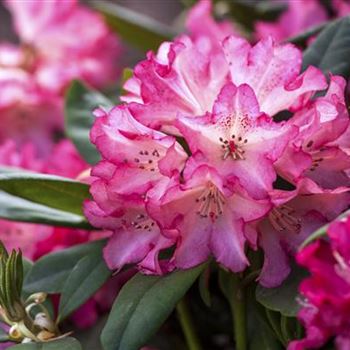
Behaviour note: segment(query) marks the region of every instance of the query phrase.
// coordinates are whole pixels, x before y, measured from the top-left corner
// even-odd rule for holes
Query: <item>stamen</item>
[[[294,209],[286,205],[282,205],[282,206],[272,209],[268,216],[271,224],[276,230],[280,232],[286,230],[292,233],[299,233],[301,229],[301,220],[293,215],[295,213]]]
[[[222,144],[221,145],[222,150],[223,149],[224,153],[222,158],[225,160],[229,157],[232,157],[233,160],[243,160],[245,159],[244,154],[245,152],[242,147],[241,144],[242,143],[246,144],[248,141],[247,139],[243,139],[240,135],[237,140],[238,141],[233,141],[234,138],[235,140],[236,135],[232,135],[230,141],[226,140],[221,137],[220,136],[219,140]]]
[[[202,218],[206,218],[210,217],[213,222],[223,213],[223,207],[225,203],[225,198],[223,194],[219,191],[217,187],[211,184],[203,192],[195,201],[200,204],[197,214]]]

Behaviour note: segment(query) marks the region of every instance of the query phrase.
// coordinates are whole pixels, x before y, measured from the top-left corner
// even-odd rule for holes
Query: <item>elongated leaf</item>
[[[282,315],[292,317],[296,316],[300,308],[300,305],[298,301],[298,288],[301,281],[307,276],[307,272],[303,269],[299,267],[294,266],[292,271],[288,278],[282,283],[282,285],[276,288],[265,288],[259,285],[256,290],[256,297],[257,301],[261,303],[265,307],[271,310],[280,312]]]
[[[136,46],[144,50],[149,50],[151,49],[156,50],[162,42],[170,40],[178,34],[173,32],[171,28],[164,25],[149,17],[147,17],[124,7],[101,0],[97,1],[93,2],[94,7],[104,15],[111,28],[117,32],[119,36],[123,38],[127,42]]]
[[[81,259],[87,255],[96,253],[101,251],[105,243],[105,240],[101,240],[75,246],[67,249],[49,254],[36,261],[28,275],[26,277],[24,283],[24,290],[29,293],[40,292],[57,293],[62,292],[65,283],[71,272],[75,266]]]
[[[45,205],[53,208],[62,210],[82,216],[82,204],[85,199],[89,197],[89,185],[65,178],[56,176],[39,174],[33,174],[11,173],[0,175],[0,189],[8,193],[24,199],[29,200],[35,203]]]
[[[71,337],[61,339],[57,340],[43,343],[26,343],[13,346],[11,349],[16,350],[82,350],[82,348],[80,344],[76,339]]]
[[[165,276],[147,276],[139,274],[135,276],[123,287],[114,304],[106,325],[101,336],[102,343],[105,350],[137,350],[146,343],[157,330],[170,314],[175,307],[177,303],[191,286],[206,266],[206,263],[190,270],[178,271]]]
[[[97,91],[86,87],[84,84],[78,81],[73,81],[67,92],[65,102],[65,132],[75,145],[82,156],[89,164],[96,164],[100,157],[95,147],[91,144],[89,134],[94,121],[93,110],[100,106],[109,109],[113,106],[113,102]]]
[[[340,74],[346,78],[348,78],[350,74],[350,63],[349,59],[350,55],[350,17],[345,17],[336,21],[325,27],[325,29],[321,32],[317,38],[307,49],[304,54],[303,63],[304,70],[310,65],[316,66],[326,73]]]
[[[59,307],[59,319],[60,321],[64,319],[91,297],[106,281],[110,277],[111,273],[104,261],[102,255],[102,251],[100,251],[87,255],[78,262],[71,272],[63,287]]]
[[[60,210],[51,208],[43,205],[34,203],[30,201],[11,195],[5,192],[0,192],[0,218],[16,221],[45,224],[56,226],[90,229],[92,228],[85,218],[81,215],[74,214]]]
[[[289,38],[285,41],[300,45],[306,43],[308,39],[320,33],[326,26],[330,24],[330,22],[324,22],[309,29],[302,33],[292,37]]]

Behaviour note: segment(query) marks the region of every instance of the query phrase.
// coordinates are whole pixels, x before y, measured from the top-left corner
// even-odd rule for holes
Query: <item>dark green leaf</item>
[[[309,29],[302,33],[292,37],[288,38],[286,41],[294,44],[301,45],[305,44],[308,40],[309,39],[314,36],[321,32],[326,26],[330,24],[330,22],[325,22],[321,24],[320,24]]]
[[[347,78],[350,76],[350,63],[349,59],[350,55],[350,17],[345,17],[330,24],[321,32],[317,38],[307,49],[304,53],[303,64],[303,68],[306,69],[310,64],[318,67],[326,74],[330,73],[335,74],[339,74]]]
[[[35,223],[46,224],[56,226],[58,226],[91,229],[91,227],[87,221],[86,218],[81,215],[74,214],[60,210],[51,208],[43,205],[34,203],[30,201],[11,195],[5,192],[0,192],[0,218],[16,221]]]
[[[114,304],[106,325],[101,336],[102,343],[105,350],[137,350],[144,345],[157,330],[170,314],[178,302],[195,281],[206,266],[206,263],[193,269],[178,271],[165,276],[147,276],[139,274],[135,276],[123,287]]]
[[[71,248],[52,253],[45,256],[35,262],[31,270],[24,280],[24,290],[30,293],[40,292],[57,293],[62,292],[64,284],[69,276],[72,270],[79,261],[80,260],[87,255],[92,254],[101,250],[105,244],[105,240],[100,240],[83,244],[77,245]]]
[[[113,102],[100,93],[87,87],[78,81],[73,81],[66,94],[65,107],[65,130],[66,134],[73,142],[82,156],[89,164],[96,164],[100,157],[95,147],[91,144],[89,134],[94,121],[93,110],[100,106],[109,109],[113,106]]]
[[[229,7],[231,17],[236,21],[245,27],[250,30],[254,30],[254,23],[258,20],[270,21],[276,19],[278,15],[282,13],[286,6],[282,3],[276,3],[269,1],[259,1],[255,3],[253,2],[241,0],[236,0],[234,1],[226,1],[226,3]]]
[[[35,203],[45,205],[57,209],[80,215],[82,216],[82,204],[85,199],[89,197],[89,185],[66,178],[51,175],[37,174],[32,174],[12,173],[10,174],[4,174],[0,175],[0,189],[15,196],[31,201]]]
[[[256,290],[256,297],[257,301],[261,303],[265,307],[271,310],[280,312],[283,315],[292,317],[296,315],[300,308],[300,305],[297,300],[298,296],[298,288],[301,281],[307,276],[307,272],[303,269],[299,267],[294,266],[289,276],[282,284],[282,285],[276,288],[265,288],[259,285]]]
[[[210,266],[209,265],[201,274],[199,278],[199,292],[202,299],[206,306],[209,307],[211,306],[211,297],[209,289],[210,268]]]
[[[70,337],[65,338],[53,341],[42,343],[31,343],[19,344],[12,347],[11,348],[11,349],[16,350],[82,350],[82,348],[79,342],[74,338]]]
[[[92,254],[87,255],[78,262],[71,272],[63,287],[59,307],[59,320],[62,321],[87,300],[103,285],[110,276],[111,272],[106,265],[102,256],[102,251],[99,251]]]
[[[151,49],[156,50],[162,42],[173,39],[178,33],[173,32],[171,28],[164,25],[151,18],[138,13],[119,5],[108,2],[106,1],[100,0],[93,3],[97,10],[103,14],[111,28],[117,32],[119,36],[129,43],[134,45],[144,50],[149,50]]]

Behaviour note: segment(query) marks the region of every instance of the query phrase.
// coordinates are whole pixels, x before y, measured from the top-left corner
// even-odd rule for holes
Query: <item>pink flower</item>
[[[160,132],[147,128],[134,119],[127,108],[121,106],[113,109],[108,113],[98,109],[96,123],[91,132],[91,140],[101,152],[103,159],[98,165],[93,168],[92,175],[95,179],[90,187],[95,202],[89,201],[85,204],[85,212],[91,223],[96,226],[114,230],[114,235],[105,249],[105,257],[108,264],[112,269],[118,269],[128,263],[138,263],[142,269],[160,273],[162,268],[155,262],[160,249],[166,248],[173,244],[173,240],[161,237],[158,225],[149,216],[146,209],[146,195],[152,188],[162,188],[169,182],[171,177],[177,178],[184,165],[187,156],[175,139]],[[114,254],[116,247],[120,249],[121,254]]]
[[[306,336],[300,340],[294,341],[289,345],[288,350],[298,350],[318,348],[323,346],[328,340],[334,337],[337,349],[344,350],[349,349],[350,335],[350,324],[348,315],[350,310],[350,221],[348,217],[345,221],[337,221],[331,224],[328,230],[328,234],[330,241],[319,240],[311,244],[302,250],[297,257],[298,262],[309,270],[311,276],[303,281],[300,286],[300,292],[305,297],[305,301],[301,310],[298,315],[299,320],[302,322],[306,329]]]
[[[253,201],[238,184],[233,185],[234,179],[230,181],[231,190],[224,188],[224,182],[217,173],[206,166],[195,165],[196,160],[191,159],[184,170],[186,155],[174,138],[146,127],[134,120],[127,108],[121,105],[107,113],[98,110],[96,122],[91,132],[91,138],[103,156],[103,160],[93,168],[92,174],[95,179],[91,186],[91,191],[94,201],[87,201],[85,205],[85,214],[93,225],[113,230],[114,234],[103,252],[108,265],[113,269],[120,269],[126,264],[136,263],[144,273],[160,273],[168,271],[175,267],[187,268],[202,263],[211,252],[226,266],[236,271],[241,270],[248,264],[244,254],[244,243],[246,239],[244,228],[244,223],[262,217],[269,208],[269,201]],[[172,259],[165,261],[159,260],[159,252],[177,244],[177,248]],[[224,254],[221,250],[224,244],[235,249],[238,255],[231,255],[228,248]],[[188,250],[199,252],[188,257]],[[186,178],[180,179],[183,168]],[[202,196],[204,203],[198,203],[198,198]]]
[[[306,104],[316,91],[325,89],[327,85],[325,78],[320,70],[310,65],[301,75],[301,70],[302,56],[301,51],[291,44],[278,45],[269,37],[261,40],[256,45],[252,46],[244,39],[231,36],[226,39],[223,43],[226,58],[230,68],[231,81],[236,85],[248,84],[254,91],[260,106],[261,111],[271,116],[283,110],[290,110],[294,111],[300,108]]]
[[[212,0],[200,0],[192,7],[187,16],[186,21],[186,27],[192,40],[200,46],[207,46],[212,48],[212,50],[222,50],[221,41],[230,35],[236,34],[237,32],[232,23],[228,21],[216,22],[212,15]]]
[[[258,243],[264,251],[265,258],[263,267],[259,278],[259,282],[266,287],[275,287],[282,283],[285,278],[290,274],[290,259],[294,257],[299,247],[309,235],[328,222],[335,219],[338,215],[348,207],[350,200],[350,192],[346,189],[340,189],[332,191],[326,191],[316,186],[309,186],[308,180],[303,180],[299,182],[296,190],[290,192],[278,190],[274,190],[271,195],[274,206],[265,219],[258,223],[259,239]]]
[[[263,217],[270,208],[269,200],[254,200],[249,197],[237,182],[225,183],[215,170],[203,165],[197,167],[194,171],[186,176],[184,184],[172,184],[165,190],[163,195],[154,204],[151,199],[150,210],[164,229],[169,230],[178,230],[177,244],[172,263],[179,268],[189,268],[197,265],[207,260],[210,255],[214,256],[219,263],[234,272],[242,271],[249,263],[245,254],[245,244],[247,240],[255,240],[254,235],[246,230],[246,223]]]
[[[318,25],[327,20],[327,14],[325,9],[318,0],[299,0],[301,1],[288,0],[288,8],[280,17],[276,22],[266,22],[258,21],[255,26],[257,39],[261,39],[270,36],[274,37],[276,41],[282,41],[287,38],[295,36],[313,27]]]
[[[136,119],[148,126],[157,128],[161,126],[166,130],[176,131],[173,126],[177,113],[188,115],[201,115],[211,110],[216,97],[227,80],[228,72],[228,66],[222,53],[216,54],[195,43],[189,38],[184,36],[172,43],[163,43],[160,47],[157,54],[148,53],[146,60],[140,62],[134,69],[134,76],[126,82],[124,89],[129,93],[121,99],[126,102],[132,102],[129,107]]]
[[[123,98],[126,103],[107,112],[99,110],[90,138],[101,154],[103,160],[91,170],[94,178],[91,188],[92,200],[85,203],[85,214],[94,226],[114,231],[104,253],[108,266],[118,270],[127,264],[137,264],[140,270],[147,273],[164,273],[175,268],[189,268],[199,264],[212,256],[225,267],[235,272],[243,270],[249,263],[245,254],[246,245],[255,250],[260,246],[265,252],[265,264],[259,281],[266,286],[277,286],[289,273],[288,255],[294,255],[298,244],[322,224],[331,220],[345,208],[348,199],[345,187],[321,187],[318,180],[307,173],[312,166],[313,150],[317,159],[326,144],[329,158],[341,148],[331,145],[345,130],[348,124],[343,95],[343,79],[333,76],[327,94],[323,97],[314,98],[314,93],[327,87],[326,79],[318,69],[310,67],[301,74],[301,52],[292,45],[277,45],[269,37],[252,46],[245,39],[229,36],[213,50],[213,46],[187,37],[178,38],[174,43],[163,43],[157,54],[149,53],[147,59],[136,66],[133,77],[125,84],[127,95]],[[297,190],[289,192],[276,190],[274,186],[278,174],[297,185]],[[274,122],[273,117],[286,110],[296,115],[286,122]],[[325,168],[321,178],[336,176],[343,170],[330,167],[327,176]],[[323,200],[338,206],[319,208],[316,203]],[[158,258],[163,249],[173,253],[165,260]],[[198,4],[200,11],[208,11],[208,2]],[[176,136],[188,154],[187,156],[171,134]],[[315,148],[306,150],[311,137]],[[293,206],[297,217],[284,206]],[[281,264],[275,263],[275,258],[281,258]],[[345,159],[341,166],[348,166]]]
[[[0,143],[9,137],[15,140],[18,144],[22,144],[30,140],[34,141],[43,154],[50,151],[52,133],[56,130],[62,127],[61,113],[62,105],[62,101],[57,97],[42,90],[31,73],[24,68],[30,59],[25,52],[13,46],[6,45],[0,45],[0,109],[2,125],[0,129]]]
[[[12,0],[6,0],[6,5],[13,15],[16,31],[21,41],[31,49],[35,57],[36,76],[40,85],[50,91],[59,92],[73,79],[81,79],[95,86],[100,87],[112,82],[116,79],[118,72],[116,65],[120,50],[119,43],[104,23],[100,16],[87,8],[78,4],[77,0],[65,0],[63,4],[60,0],[54,0],[50,2],[30,0],[23,2]]]
[[[335,189],[340,186],[350,186],[350,180],[346,173],[350,166],[350,159],[346,145],[346,131],[349,125],[349,117],[345,103],[344,97],[345,81],[342,77],[336,76],[332,76],[328,90],[324,97],[320,97],[315,99],[304,108],[297,112],[288,122],[299,127],[299,134],[289,146],[287,152],[276,162],[275,166],[279,174],[289,181],[293,183],[297,182],[300,177],[306,177],[314,181],[317,185],[327,189]],[[299,162],[293,167],[287,166],[297,158]],[[299,151],[298,158],[294,154]]]
[[[346,0],[333,0],[332,3],[333,8],[336,12],[338,17],[346,16],[350,14],[350,3]]]
[[[52,151],[54,134],[63,130],[63,96],[66,88],[73,79],[79,79],[96,87],[103,87],[115,81],[118,74],[117,59],[120,53],[119,42],[107,27],[100,15],[85,7],[78,4],[76,0],[54,1],[42,1],[30,0],[26,1],[6,0],[5,3],[13,16],[16,30],[20,40],[20,45],[0,44],[0,112],[1,116],[0,143],[7,138],[14,139],[19,146],[28,142],[35,143],[40,155],[46,156]]]
[[[195,118],[179,117],[176,125],[186,139],[193,154],[201,154],[207,163],[214,167],[223,177],[236,177],[252,198],[262,198],[267,197],[267,192],[272,190],[272,185],[276,178],[273,164],[282,154],[289,141],[297,135],[297,129],[281,123],[277,124],[268,116],[259,110],[259,105],[254,92],[249,85],[244,84],[238,87],[229,82],[222,90],[213,108],[213,113],[208,113],[204,116]]]

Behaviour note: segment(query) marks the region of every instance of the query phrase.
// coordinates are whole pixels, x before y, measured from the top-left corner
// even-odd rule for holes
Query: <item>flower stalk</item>
[[[233,320],[233,328],[236,345],[236,350],[247,350],[247,342],[246,319],[246,301],[245,288],[240,282],[239,276],[235,275],[232,275],[232,294],[230,303]]]
[[[177,304],[176,308],[178,316],[186,341],[189,350],[202,350],[201,344],[195,329],[193,322],[185,297]]]

